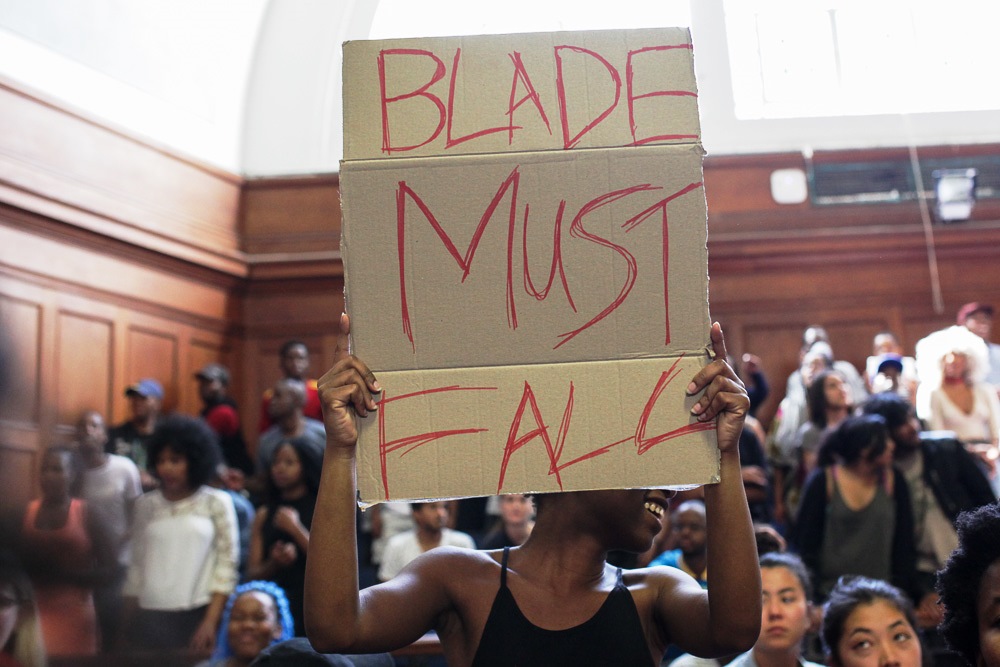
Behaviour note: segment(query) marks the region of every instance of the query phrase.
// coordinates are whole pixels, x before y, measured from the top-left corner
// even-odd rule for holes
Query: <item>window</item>
[[[651,27],[686,27],[690,25],[690,9],[688,0],[618,0],[598,3],[575,0],[507,0],[501,3],[479,3],[466,0],[426,0],[420,3],[409,0],[380,0],[372,24],[370,39],[408,37],[431,37],[455,35],[492,34],[570,30],[588,30]]]
[[[733,79],[736,117],[742,120],[830,116],[969,111],[1000,109],[1000,88],[992,83],[989,68],[1000,59],[1000,41],[995,38],[995,27],[1000,21],[1000,4],[992,0],[950,0],[946,3],[921,0],[724,0],[727,36]]]

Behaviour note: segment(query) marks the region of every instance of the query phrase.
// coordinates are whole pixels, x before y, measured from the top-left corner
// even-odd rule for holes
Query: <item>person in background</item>
[[[534,508],[532,502],[528,496],[521,494],[506,494],[499,497],[500,520],[497,526],[485,536],[480,548],[486,550],[501,549],[505,547],[518,546],[526,541],[534,525]]]
[[[1000,505],[991,504],[960,515],[956,522],[960,544],[938,575],[937,589],[944,607],[944,618],[940,628],[949,646],[963,657],[967,664],[973,667],[1000,667],[1000,597]]]
[[[796,449],[796,440],[799,428],[808,420],[808,408],[806,400],[806,388],[811,385],[817,375],[832,368],[833,359],[832,350],[826,343],[818,342],[803,354],[799,369],[788,381],[794,383],[789,385],[786,395],[779,405],[771,431],[771,439],[768,445],[768,452],[771,459],[773,473],[774,515],[775,521],[782,526],[788,526],[794,518],[794,511],[785,504],[786,487],[792,485],[798,464],[798,453]]]
[[[98,651],[99,633],[93,596],[94,586],[108,582],[114,563],[110,541],[86,503],[73,495],[78,489],[82,466],[75,451],[66,447],[54,446],[43,452],[40,473],[41,498],[29,502],[22,525],[21,544],[23,561],[28,566],[35,591],[47,653],[51,656],[77,656],[96,655]]]
[[[749,353],[744,353],[741,359],[742,363],[740,376],[744,383],[750,400],[750,415],[756,417],[756,412],[770,394],[770,386],[764,373],[761,359],[756,355]]]
[[[782,553],[787,551],[787,541],[777,530],[774,526],[767,524],[754,523],[754,531],[758,555],[762,556],[769,553]]]
[[[803,641],[812,624],[811,582],[805,566],[796,555],[784,553],[769,553],[760,558],[763,600],[760,636],[751,650],[737,657],[729,664],[733,667],[822,667],[817,664],[802,659]]]
[[[318,491],[322,460],[310,446],[300,439],[292,439],[280,445],[274,454],[265,495],[266,503],[257,510],[252,529],[248,578],[273,581],[285,591],[295,623],[295,636],[304,636],[303,604],[306,555],[309,543],[312,518]]]
[[[305,395],[303,406],[303,413],[306,417],[319,421],[323,419],[321,406],[316,380],[307,378],[310,361],[308,348],[304,342],[297,340],[288,340],[280,347],[279,358],[282,378],[297,381],[303,384]],[[263,433],[276,423],[274,417],[270,411],[269,406],[273,396],[273,389],[269,389],[264,392],[261,404],[259,424],[259,432]]]
[[[197,654],[211,654],[224,604],[236,585],[238,555],[236,518],[232,502],[226,493],[207,485],[222,459],[214,432],[200,419],[177,415],[166,418],[158,427],[149,443],[150,470],[159,481],[159,488],[137,499],[135,508],[133,554],[124,590],[128,622],[125,635],[134,648],[145,650],[178,650],[187,648]]]
[[[144,490],[155,488],[156,480],[148,471],[148,443],[159,421],[164,395],[162,385],[153,378],[144,378],[125,388],[125,395],[128,399],[131,416],[128,420],[111,428],[108,434],[107,451],[131,459],[140,471],[142,485]]]
[[[993,343],[991,339],[994,314],[994,308],[989,304],[981,302],[974,302],[963,305],[958,311],[956,319],[959,326],[963,326],[978,336],[988,345],[988,369],[983,380],[1000,391],[1000,345]]]
[[[1000,493],[1000,475],[996,475],[997,446],[1000,441],[1000,399],[992,387],[983,381],[988,368],[986,345],[981,338],[963,327],[954,326],[931,334],[917,343],[917,362],[921,380],[916,404],[918,416],[924,420],[931,430],[945,430],[954,432],[970,451],[978,456],[991,481],[995,494]]]
[[[414,525],[413,529],[392,537],[386,545],[378,575],[380,581],[384,582],[396,576],[404,567],[423,553],[445,546],[472,549],[476,548],[475,542],[468,534],[447,528],[448,512],[448,504],[444,502],[415,502],[410,504]]]
[[[108,581],[97,586],[94,592],[95,605],[99,621],[102,652],[110,652],[120,643],[123,606],[122,589],[131,555],[131,531],[134,502],[142,493],[140,474],[132,460],[122,456],[105,453],[108,437],[103,417],[95,410],[86,410],[77,422],[77,448],[83,464],[80,493],[93,517],[103,528],[110,541],[114,560],[114,567]]]
[[[825,433],[848,417],[853,407],[853,403],[849,387],[841,374],[833,369],[819,372],[806,390],[807,421],[802,424],[796,434],[794,446],[794,455],[795,463],[792,473],[786,478],[783,490],[784,496],[784,504],[788,512],[794,516],[800,502],[803,485],[816,467],[820,443]]]
[[[14,552],[4,548],[0,553],[0,667],[46,667],[47,661],[41,628],[33,588],[28,575]]]
[[[196,667],[248,667],[264,649],[276,643],[290,639],[294,636],[294,625],[285,593],[280,587],[269,581],[251,581],[238,586],[228,599],[224,609],[214,652],[211,659],[199,663]]]
[[[827,664],[831,667],[921,667],[923,655],[922,645],[916,627],[911,602],[902,592],[884,581],[861,577],[843,577],[834,587],[824,608],[821,634],[827,654]]]
[[[228,394],[231,379],[229,371],[225,366],[217,363],[208,363],[194,375],[198,383],[200,397],[203,403],[203,408],[200,415],[218,436],[224,460],[228,467],[248,476],[253,474],[254,466],[249,454],[243,437],[238,405]]]
[[[322,456],[325,445],[325,429],[323,423],[305,415],[304,411],[307,399],[306,385],[300,380],[285,378],[275,382],[268,405],[269,412],[274,424],[261,434],[257,449],[257,466],[258,474],[266,477],[271,465],[273,455],[279,444],[293,438],[300,438]]]
[[[919,383],[915,359],[906,355],[897,337],[892,332],[883,331],[878,333],[873,337],[872,354],[866,359],[865,378],[870,394],[879,393],[887,389],[882,385],[887,378],[878,378],[885,373],[882,365],[888,358],[899,362],[899,366],[896,392],[913,401]]]
[[[820,448],[819,466],[806,483],[793,534],[793,541],[800,555],[814,576],[818,601],[824,599],[841,575],[862,575],[894,582],[915,598],[915,555],[912,507],[905,477],[892,466],[893,447],[883,418],[876,414],[847,418],[828,434]]]
[[[884,419],[894,446],[894,464],[906,478],[913,509],[917,563],[917,582],[921,592],[916,610],[917,625],[926,630],[924,643],[933,651],[938,645],[933,628],[941,622],[943,611],[938,602],[935,590],[936,575],[959,544],[954,523],[961,513],[996,501],[986,477],[974,457],[965,450],[960,442],[953,438],[920,432],[920,425],[910,404],[898,394],[884,393],[871,396],[861,407],[862,413],[879,415]]]
[[[707,556],[707,522],[705,504],[699,500],[690,500],[682,503],[671,513],[671,528],[676,538],[677,548],[665,552],[655,557],[650,563],[650,567],[663,565],[679,569],[691,576],[703,588],[707,588],[708,583],[707,572],[708,561]]]
[[[216,474],[208,481],[209,485],[225,493],[230,499],[233,505],[237,522],[239,559],[238,564],[239,581],[246,581],[251,543],[252,526],[256,512],[256,508],[248,497],[247,491],[242,489],[236,491],[229,482],[233,479],[232,472],[234,471],[221,461],[216,468]]]
[[[875,373],[871,380],[870,389],[872,394],[890,392],[897,394],[908,400],[915,399],[916,383],[907,381],[904,376],[904,358],[897,354],[887,353],[876,358]]]
[[[852,396],[859,400],[868,395],[864,380],[858,372],[854,365],[847,361],[838,359],[834,356],[832,345],[829,335],[823,326],[812,325],[804,329],[800,354],[800,358],[819,345],[822,350],[830,354],[830,366],[841,373],[844,377],[851,389]],[[803,391],[807,387],[800,381],[794,382],[795,375],[794,371],[788,380],[788,391]]]

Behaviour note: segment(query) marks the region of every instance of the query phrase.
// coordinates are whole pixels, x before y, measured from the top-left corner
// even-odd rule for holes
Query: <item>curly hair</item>
[[[897,588],[884,581],[861,576],[841,576],[824,606],[823,620],[820,635],[831,665],[837,666],[842,664],[838,649],[839,642],[843,635],[845,622],[857,606],[872,604],[877,601],[886,602],[902,612],[915,633],[917,628],[913,607],[910,599]]]
[[[990,367],[988,347],[983,339],[963,326],[953,326],[934,332],[917,342],[915,349],[916,365],[921,384],[931,388],[940,386],[943,380],[942,361],[950,353],[958,353],[966,356],[969,378],[976,382],[983,381]]]
[[[228,627],[233,606],[240,596],[249,592],[261,592],[270,596],[274,601],[277,619],[280,624],[281,630],[280,636],[272,640],[272,644],[291,639],[294,635],[294,623],[285,592],[281,587],[269,581],[257,580],[238,585],[227,601],[222,615],[217,638],[215,651],[212,657],[216,660],[225,659],[233,655],[228,640]]]
[[[956,520],[959,544],[942,570],[938,572],[936,587],[945,609],[940,630],[950,648],[961,654],[971,666],[976,664],[980,644],[977,604],[980,584],[986,569],[1000,559],[1000,505],[991,504],[960,514]]]
[[[191,489],[196,489],[210,481],[216,474],[217,467],[223,460],[217,435],[203,420],[185,415],[170,415],[158,423],[148,443],[148,454],[147,469],[153,476],[157,476],[156,466],[161,453],[167,448],[187,458],[188,483]]]

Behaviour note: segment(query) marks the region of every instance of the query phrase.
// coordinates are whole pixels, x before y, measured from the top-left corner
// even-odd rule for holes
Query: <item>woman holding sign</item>
[[[688,386],[688,394],[705,393],[691,411],[698,421],[716,420],[721,482],[705,487],[708,530],[708,591],[678,569],[659,567],[622,572],[605,561],[609,549],[643,552],[658,534],[672,493],[661,490],[618,490],[557,493],[541,497],[534,530],[522,547],[490,552],[443,548],[425,553],[388,582],[359,592],[355,523],[357,419],[374,413],[380,385],[364,363],[348,353],[349,320],[344,314],[335,366],[319,381],[327,438],[322,479],[314,518],[306,576],[306,630],[311,642],[318,651],[356,653],[389,651],[408,645],[433,628],[437,632],[449,665],[658,665],[668,643],[699,656],[712,657],[747,651],[757,639],[761,616],[761,590],[754,536],[741,478],[738,442],[749,403],[745,389],[727,363],[722,328],[714,324],[711,333],[715,361],[699,371]]]

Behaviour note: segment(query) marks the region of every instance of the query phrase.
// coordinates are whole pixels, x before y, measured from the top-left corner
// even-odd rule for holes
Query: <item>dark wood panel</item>
[[[9,358],[12,367],[8,371],[12,388],[0,406],[0,419],[10,422],[37,424],[40,418],[40,362],[42,351],[42,304],[20,300],[0,291],[0,321],[5,329],[5,343],[10,345],[13,351]],[[6,281],[0,286],[0,290],[14,287]]]
[[[179,383],[178,351],[179,346],[177,332],[168,330],[156,331],[130,326],[126,332],[127,347],[126,362],[126,386],[143,378],[153,378],[160,382],[164,390],[163,408],[166,413],[178,407]],[[126,399],[122,395],[119,400],[124,403]],[[126,409],[122,414],[128,414]]]
[[[65,426],[74,426],[83,411],[91,409],[106,415],[110,413],[113,370],[113,321],[97,319],[76,313],[63,311],[58,314],[56,361],[58,378],[54,394],[56,405],[56,423]]]
[[[0,486],[4,491],[0,496],[0,515],[5,515],[23,508],[28,501],[35,496],[37,463],[37,451],[35,447],[25,449],[9,447],[5,443],[0,445]]]
[[[265,256],[282,255],[309,254],[339,249],[341,221],[339,195],[339,178],[335,175],[317,175],[291,178],[250,179],[243,186],[241,224],[244,237],[244,248],[250,256]]]

